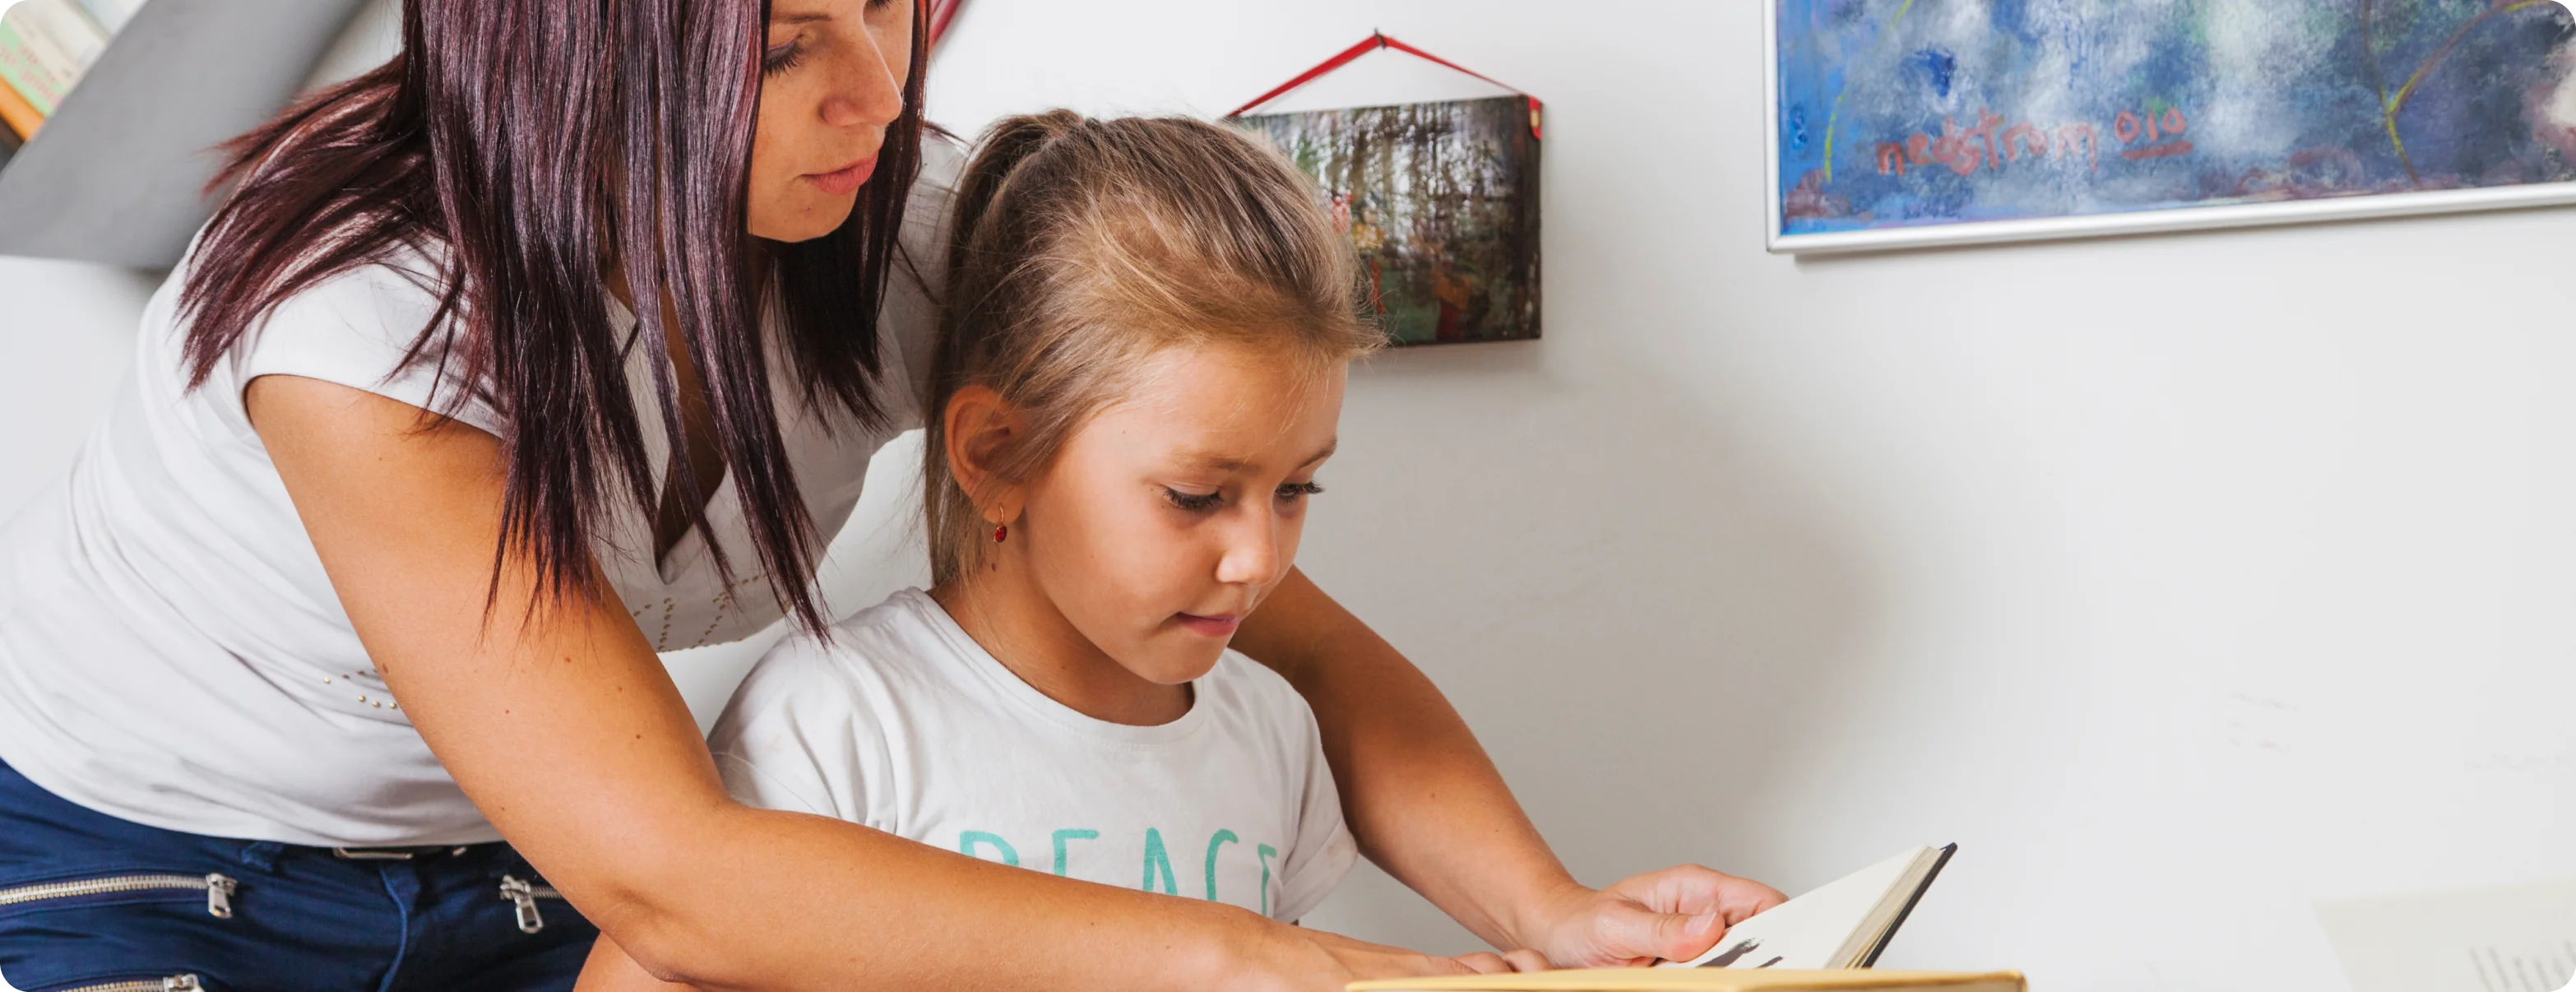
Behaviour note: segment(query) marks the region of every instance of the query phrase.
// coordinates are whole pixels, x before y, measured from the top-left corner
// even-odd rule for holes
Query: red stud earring
[[[1007,524],[998,525],[992,535],[994,542],[999,543],[1005,541],[1008,535],[1008,531]]]

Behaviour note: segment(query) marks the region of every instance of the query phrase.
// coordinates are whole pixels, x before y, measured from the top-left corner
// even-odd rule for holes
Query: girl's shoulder
[[[728,703],[722,723],[743,722],[782,717],[813,719],[833,714],[874,723],[892,720],[918,703],[923,693],[944,691],[957,679],[955,649],[939,621],[946,617],[924,592],[910,588],[831,626],[823,635],[797,629],[781,640],[755,663]]]
[[[710,749],[760,764],[786,741],[797,742],[797,751],[878,752],[892,720],[901,720],[902,670],[912,668],[915,655],[904,632],[901,604],[892,599],[830,627],[828,637],[801,630],[794,631],[764,652],[734,689],[709,735]]]
[[[928,599],[917,590],[906,590],[830,626],[823,634],[794,629],[756,661],[739,693],[776,684],[782,692],[796,693],[831,683],[881,684],[886,677],[925,667],[926,655],[937,647],[915,599]]]

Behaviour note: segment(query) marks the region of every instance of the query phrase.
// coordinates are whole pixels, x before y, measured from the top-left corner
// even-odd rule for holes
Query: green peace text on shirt
[[[1175,872],[1159,827],[1146,830],[1140,889],[1149,892],[1157,891],[1156,881],[1159,874],[1163,894],[1179,895]],[[1018,852],[1010,842],[996,833],[976,830],[960,831],[959,851],[969,856],[983,858],[977,847],[990,847],[999,857],[987,858],[1012,867],[1022,867]],[[1223,845],[1241,842],[1235,830],[1219,829],[1210,836],[1206,849],[1203,896],[1210,901],[1217,901],[1217,865]],[[1089,829],[1062,829],[1052,832],[1053,875],[1067,876],[1070,841],[1098,839],[1100,831]],[[1260,911],[1269,914],[1269,890],[1272,877],[1271,861],[1279,854],[1273,844],[1255,844],[1255,853],[1261,868]]]

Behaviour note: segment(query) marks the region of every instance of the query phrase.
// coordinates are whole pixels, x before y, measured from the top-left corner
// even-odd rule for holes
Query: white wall
[[[2524,213],[1800,262],[1763,253],[1759,3],[1306,0],[1271,4],[975,0],[937,66],[933,117],[969,131],[1000,113],[1063,104],[1095,111],[1223,111],[1378,27],[1547,99],[1546,340],[1390,353],[1360,372],[1302,563],[1430,671],[1465,712],[1569,864],[1589,882],[1690,859],[1802,889],[1906,845],[1957,840],[1964,850],[1890,952],[1889,964],[2023,967],[2041,989],[2333,991],[2346,988],[2310,908],[2319,899],[2576,875],[2576,756],[2562,712],[2576,684],[2576,291],[2564,276],[2576,212]],[[121,354],[142,287],[117,272],[0,259],[0,474],[0,513],[60,469]],[[855,606],[911,578],[898,466],[889,466],[833,565],[836,600]],[[1382,940],[1461,950],[1473,941],[1379,876],[1362,876],[1310,921]],[[676,659],[696,700],[719,700],[743,650]]]
[[[1959,841],[1963,851],[1890,952],[1891,964],[2024,967],[2040,989],[2344,989],[2310,906],[2322,898],[2576,875],[2576,758],[2563,712],[2576,687],[2576,293],[2566,275],[2576,214],[2556,211],[1800,262],[1763,253],[1761,3],[1330,0],[1253,4],[975,0],[933,76],[933,118],[968,131],[999,114],[1063,104],[1089,110],[1222,112],[1378,28],[1546,99],[1545,341],[1392,353],[1359,374],[1302,563],[1412,655],[1458,702],[1577,874],[1597,883],[1676,860],[1702,860],[1798,890],[1911,844]],[[1464,937],[1380,880],[1350,886],[1317,920],[1387,940],[1454,949]]]

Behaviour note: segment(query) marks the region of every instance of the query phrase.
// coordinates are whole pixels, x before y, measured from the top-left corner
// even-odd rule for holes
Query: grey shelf
[[[98,262],[161,269],[174,264],[213,206],[201,193],[220,163],[212,147],[257,125],[287,104],[364,0],[151,0],[116,37],[33,140],[0,163],[0,254]]]

